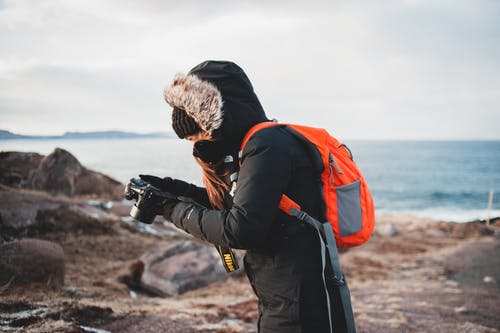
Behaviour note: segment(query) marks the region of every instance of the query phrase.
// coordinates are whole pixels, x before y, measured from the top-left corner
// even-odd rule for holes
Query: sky
[[[494,0],[307,1],[277,1],[63,0],[0,0],[0,128],[22,134],[61,134],[67,131],[122,130],[136,132],[171,131],[171,109],[163,99],[163,90],[177,72],[185,73],[200,62],[210,59],[234,61],[246,71],[269,117],[280,121],[327,128],[333,135],[347,139],[422,139],[427,140],[500,139],[500,1]]]

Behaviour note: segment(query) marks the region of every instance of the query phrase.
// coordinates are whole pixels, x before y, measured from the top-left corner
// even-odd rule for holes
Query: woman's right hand
[[[199,204],[205,207],[209,208],[213,208],[210,202],[207,192],[205,188],[198,187],[194,185],[178,179],[174,179],[169,177],[161,178],[156,176],[150,175],[138,175],[141,179],[149,183],[153,186],[164,192],[168,192],[175,195],[180,196],[187,197],[192,199]]]
[[[153,186],[164,192],[168,192],[180,196],[184,196],[187,194],[190,184],[181,180],[175,179],[169,177],[161,178],[156,176],[150,175],[144,175],[140,174],[139,177]]]

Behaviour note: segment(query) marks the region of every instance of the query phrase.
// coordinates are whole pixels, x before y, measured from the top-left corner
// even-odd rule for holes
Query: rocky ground
[[[127,220],[130,204],[119,201],[97,201],[95,197],[63,194],[52,187],[49,192],[29,187],[30,170],[17,177],[4,177],[12,183],[0,187],[0,332],[255,332],[257,316],[257,301],[244,275],[240,272],[229,276],[220,270],[218,259],[205,253],[213,251],[212,247],[197,243],[159,219],[149,228]],[[372,239],[365,245],[341,253],[341,261],[350,286],[358,332],[500,332],[500,286],[500,243],[498,219],[489,228],[483,222],[453,223],[436,221],[408,216],[377,216],[377,227]],[[184,241],[196,245],[188,248],[204,256],[201,264],[190,253],[179,250]],[[155,279],[144,279],[148,275],[163,274],[173,285],[166,287]],[[189,280],[189,275],[208,275],[212,274],[209,281]],[[64,262],[64,281],[59,281],[62,257]],[[162,288],[163,296],[158,296],[157,288]],[[4,170],[9,170],[8,165],[0,163]],[[40,170],[34,162],[33,169]],[[154,266],[159,261],[163,266]]]

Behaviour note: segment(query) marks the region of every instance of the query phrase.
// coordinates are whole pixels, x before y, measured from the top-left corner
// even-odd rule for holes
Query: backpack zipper
[[[338,174],[342,174],[343,176],[343,173],[338,166],[334,158],[332,153],[330,151],[329,156],[329,162],[330,176],[332,185],[334,185],[333,170],[334,167],[337,172]]]

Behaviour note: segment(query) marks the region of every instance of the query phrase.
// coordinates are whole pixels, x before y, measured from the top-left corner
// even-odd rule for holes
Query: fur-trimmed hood
[[[224,141],[225,145],[232,149],[239,146],[245,134],[253,125],[268,120],[248,78],[242,69],[234,63],[226,61],[205,61],[192,69],[188,74],[176,74],[170,86],[165,89],[164,94],[165,99],[170,106],[182,109],[205,131],[211,134],[215,141]]]
[[[165,99],[172,107],[176,107],[183,110],[205,131],[211,134],[222,125],[223,112],[222,107],[223,103],[221,94],[215,85],[207,81],[203,81],[194,75],[186,75],[178,72],[175,76],[171,86],[165,89],[164,94]]]

